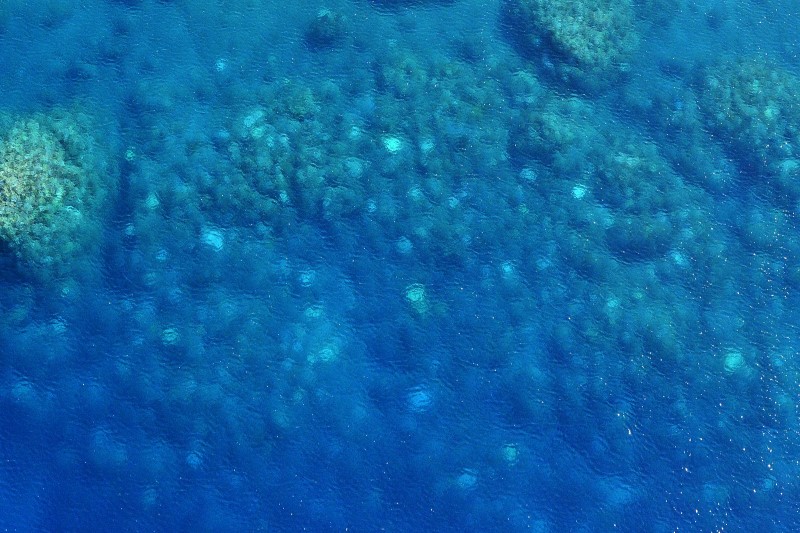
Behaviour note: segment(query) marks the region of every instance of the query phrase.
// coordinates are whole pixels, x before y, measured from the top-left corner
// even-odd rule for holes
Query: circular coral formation
[[[23,265],[26,271],[39,276],[59,275],[72,270],[73,261],[95,245],[100,228],[96,216],[106,194],[105,184],[101,184],[101,177],[107,177],[97,157],[94,142],[89,133],[89,120],[81,115],[66,113],[49,114],[16,119],[8,128],[0,144],[0,238]]]

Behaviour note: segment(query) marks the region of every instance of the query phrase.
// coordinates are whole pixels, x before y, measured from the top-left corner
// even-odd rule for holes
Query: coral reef
[[[793,202],[800,198],[800,155],[797,148],[797,140],[800,136],[800,78],[768,60],[760,57],[751,57],[722,63],[708,70],[705,74],[700,91],[700,103],[708,124],[733,155],[745,168],[763,176],[778,194],[787,194]]]
[[[329,9],[324,8],[319,10],[317,14],[307,27],[305,33],[305,39],[308,45],[313,49],[323,49],[332,48],[344,41],[348,31],[348,20],[342,15]]]
[[[523,42],[534,49],[539,49],[543,43],[547,43],[558,52],[562,63],[557,67],[561,75],[584,85],[597,85],[603,76],[624,71],[627,67],[626,62],[638,45],[638,36],[634,27],[635,19],[632,3],[628,0],[617,1],[607,0],[582,0],[578,1],[562,0],[516,0],[510,5],[511,15],[523,36]]]
[[[71,271],[75,260],[97,246],[101,228],[100,221],[104,200],[113,181],[91,135],[91,121],[86,115],[58,111],[47,115],[38,114],[27,117],[4,119],[8,126],[0,144],[0,237],[7,248],[13,252],[26,272],[43,277],[56,276]]]
[[[661,256],[670,249],[679,245],[679,235],[698,220],[684,208],[688,199],[701,204],[699,191],[683,183],[680,179],[652,146],[621,128],[611,128],[613,119],[607,116],[601,129],[597,116],[603,112],[578,98],[564,99],[556,98],[522,113],[512,147],[521,163],[532,157],[541,161],[554,171],[556,177],[551,184],[546,175],[542,176],[550,191],[570,200],[564,203],[571,213],[570,223],[580,230],[583,237],[595,242],[591,248],[605,247],[624,260],[649,259]],[[590,253],[589,257],[597,258],[596,253]],[[573,253],[581,247],[573,247]]]

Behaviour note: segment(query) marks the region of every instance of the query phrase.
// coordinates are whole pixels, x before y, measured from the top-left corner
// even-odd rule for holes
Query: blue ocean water
[[[0,526],[10,531],[799,531],[800,512],[800,7],[791,0],[562,0],[340,0],[289,2],[262,0],[9,0],[0,5]]]

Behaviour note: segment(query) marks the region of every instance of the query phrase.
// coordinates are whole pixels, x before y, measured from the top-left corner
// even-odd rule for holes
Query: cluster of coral
[[[592,249],[608,249],[616,256],[627,261],[650,260],[662,257],[669,251],[694,245],[682,236],[704,234],[695,224],[703,225],[694,214],[702,212],[703,198],[700,191],[683,182],[651,144],[619,124],[597,107],[577,98],[547,98],[522,111],[517,119],[512,150],[523,165],[529,157],[544,163],[549,172],[542,172],[537,186],[546,187],[551,194],[574,199],[563,203],[571,212],[570,222],[579,232],[582,239],[592,239]],[[687,204],[693,206],[693,212],[686,211]]]
[[[48,115],[38,114],[21,118],[6,118],[4,132],[0,145],[0,240],[18,259],[22,268],[36,276],[46,277],[57,276],[76,268],[76,260],[99,246],[104,202],[110,188],[114,187],[113,180],[92,136],[90,118],[77,113],[55,112]]]
[[[441,256],[462,262],[470,247],[494,245],[479,236],[492,234],[509,219],[493,216],[514,194],[514,181],[500,179],[508,164],[504,149],[507,142],[502,91],[489,72],[483,85],[474,86],[471,72],[461,63],[441,58],[423,64],[408,51],[393,50],[379,66],[374,83],[377,90],[352,97],[332,82],[279,81],[264,86],[235,120],[222,125],[213,144],[197,151],[198,163],[189,162],[181,173],[198,192],[203,215],[218,225],[262,225],[275,237],[298,231],[298,224],[311,223],[325,225],[336,238],[354,238],[353,225],[364,226],[355,234],[378,249],[395,242],[393,253],[428,261]],[[164,200],[175,196],[174,188],[166,181],[159,184],[155,195]],[[492,204],[485,203],[488,187],[506,190]],[[175,209],[185,209],[187,202],[178,202]],[[181,219],[197,218],[184,212]],[[192,171],[203,164],[204,173]]]
[[[735,459],[743,448],[775,449],[773,432],[760,439],[740,430],[742,421],[766,416],[776,429],[796,426],[796,364],[771,348],[773,324],[797,323],[793,294],[800,285],[800,243],[793,211],[734,197],[762,187],[725,188],[735,174],[713,150],[717,138],[747,168],[768,181],[775,198],[797,205],[798,80],[783,69],[757,60],[735,61],[708,70],[701,87],[680,83],[674,92],[645,90],[640,106],[653,131],[585,97],[557,95],[530,62],[512,55],[471,54],[469,59],[417,52],[391,41],[379,52],[342,77],[272,75],[269,64],[247,83],[230,74],[234,59],[212,57],[208,75],[169,83],[144,69],[130,98],[130,148],[125,152],[126,184],[116,269],[131,287],[96,328],[118,341],[119,358],[91,352],[70,375],[34,347],[67,336],[67,319],[22,329],[34,303],[21,289],[11,294],[6,328],[31,332],[16,365],[35,378],[43,360],[58,368],[62,387],[84,400],[94,428],[69,453],[101,472],[120,474],[135,463],[145,512],[172,501],[187,476],[220,470],[216,457],[259,457],[235,483],[262,503],[262,480],[301,478],[313,460],[322,472],[357,472],[357,479],[406,479],[404,470],[368,454],[410,440],[423,465],[420,486],[505,515],[526,507],[531,474],[584,470],[632,480],[630,489],[609,483],[610,501],[627,501],[663,474],[660,451],[673,450],[679,463],[693,451],[684,430],[702,429],[704,446]],[[0,120],[0,241],[21,263],[49,276],[73,270],[96,250],[114,174],[86,116],[59,112]],[[511,10],[531,46],[554,51],[555,72],[584,87],[614,78],[637,45],[633,2],[513,0]],[[304,35],[309,48],[333,57],[358,21],[319,10]],[[698,495],[747,498],[750,489],[708,470],[686,480],[686,506]],[[591,522],[605,501],[577,477],[569,486],[585,509],[563,515]],[[6,387],[6,398],[16,406],[45,411],[37,386],[21,379]],[[357,512],[386,509],[375,493],[394,488],[388,485],[354,487]],[[797,488],[797,471],[784,466],[773,474],[781,485]],[[114,423],[137,425],[140,433],[126,442],[112,430]],[[126,418],[112,416],[121,396],[131,400]],[[630,517],[628,504],[607,512],[608,521]],[[429,481],[429,464],[444,465],[449,474]],[[303,442],[331,442],[303,456]],[[165,436],[153,416],[167,420],[175,432]],[[513,494],[498,499],[492,485],[496,480]],[[551,498],[550,474],[539,489],[543,499]],[[765,475],[759,461],[746,478]],[[86,387],[86,364],[98,380]],[[776,455],[794,456],[783,442]],[[522,427],[538,428],[534,439]]]
[[[800,197],[800,150],[797,143],[800,138],[800,78],[763,57],[750,57],[722,63],[706,72],[700,92],[700,103],[708,123],[735,158],[748,169],[764,177],[779,195],[788,194],[794,202]]]
[[[627,67],[627,61],[638,45],[638,35],[635,30],[635,14],[631,0],[582,0],[578,1],[564,0],[516,0],[511,3],[512,17],[522,36],[522,41],[535,50],[540,49],[542,44],[548,44],[561,54],[561,63],[557,66],[562,75],[582,84],[597,85],[603,76],[624,71]]]

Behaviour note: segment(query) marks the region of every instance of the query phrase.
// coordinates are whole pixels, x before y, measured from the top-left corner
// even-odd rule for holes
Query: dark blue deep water
[[[795,0],[83,0],[0,1],[0,531],[328,531],[743,532],[800,531],[800,8]]]

